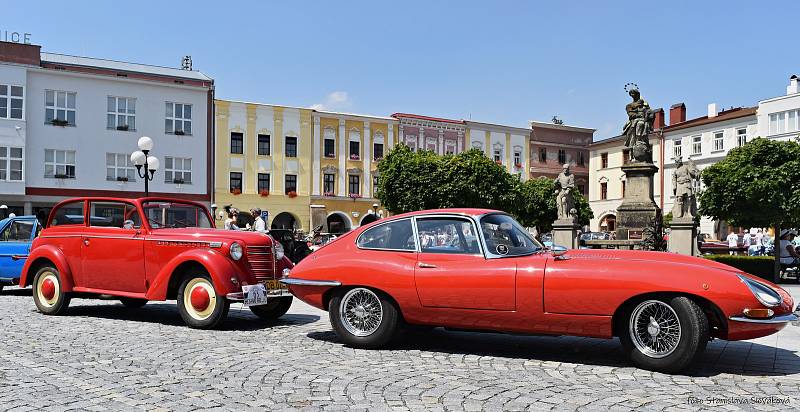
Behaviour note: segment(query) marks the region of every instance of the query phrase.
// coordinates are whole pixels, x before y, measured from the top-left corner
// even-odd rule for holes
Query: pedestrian
[[[750,233],[747,231],[743,231],[742,234],[742,248],[744,248],[746,254],[750,254],[749,253],[750,246],[752,242],[751,240]]]
[[[732,255],[736,255],[736,250],[738,247],[738,235],[734,232],[732,231],[727,237],[726,239],[728,243],[729,250],[729,254]]]
[[[800,254],[793,243],[796,234],[793,230],[785,229],[781,231],[779,248],[780,246],[780,261],[781,265],[792,266],[796,266],[800,265]]]
[[[253,231],[266,234],[267,230],[266,229],[266,223],[262,217],[260,208],[251,208],[251,213],[254,217]]]
[[[238,211],[234,208],[229,208],[228,211],[228,216],[224,223],[224,229],[227,230],[240,230],[236,224],[238,216]]]
[[[759,228],[756,232],[755,237],[755,241],[754,243],[757,248],[758,252],[757,255],[764,255],[765,249],[764,239],[764,235],[763,230]]]

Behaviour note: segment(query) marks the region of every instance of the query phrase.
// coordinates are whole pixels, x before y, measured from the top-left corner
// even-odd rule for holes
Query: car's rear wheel
[[[70,303],[70,296],[62,290],[62,285],[60,275],[57,268],[51,265],[47,265],[39,269],[34,278],[33,287],[33,293],[34,302],[37,308],[41,313],[49,315],[60,315],[65,313]]]
[[[391,300],[383,294],[364,287],[358,287],[337,292],[329,303],[329,313],[332,327],[342,341],[349,346],[368,349],[381,347],[390,342],[395,335],[398,328],[399,316],[397,309]]]
[[[179,313],[186,324],[191,328],[204,329],[212,329],[216,327],[226,318],[229,307],[229,301],[223,296],[217,293],[210,278],[207,274],[199,274],[185,277],[179,287],[177,300]]]
[[[294,299],[290,296],[287,297],[283,297],[268,299],[268,303],[264,305],[250,306],[249,309],[260,318],[266,320],[274,320],[282,316],[287,313]]]
[[[639,368],[668,373],[681,371],[690,365],[705,349],[709,335],[708,320],[703,311],[697,304],[687,297],[676,297],[669,299],[651,299],[640,302],[629,310],[624,329],[620,329],[620,339],[626,353]]]
[[[146,299],[142,299],[132,298],[121,297],[120,299],[119,297],[120,302],[127,308],[133,308],[131,309],[140,308],[147,304],[148,301]]]

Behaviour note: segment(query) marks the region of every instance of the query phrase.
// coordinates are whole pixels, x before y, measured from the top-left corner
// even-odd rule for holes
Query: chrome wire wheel
[[[383,319],[383,308],[379,298],[373,291],[365,288],[356,288],[347,292],[342,299],[339,308],[339,314],[342,324],[349,334],[359,337],[365,337],[374,333],[380,326]]]
[[[629,333],[632,341],[637,349],[643,354],[651,358],[664,358],[674,352],[681,340],[681,325],[677,314],[671,306],[664,302],[657,300],[648,300],[637,305],[630,316],[629,325]]]

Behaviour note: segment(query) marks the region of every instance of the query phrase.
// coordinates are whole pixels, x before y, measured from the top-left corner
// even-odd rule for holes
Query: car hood
[[[272,238],[268,235],[258,232],[215,229],[187,228],[177,228],[175,229],[165,228],[153,230],[151,237],[156,238],[162,238],[166,240],[201,241],[205,241],[210,242],[215,241],[228,242],[237,241],[246,245],[265,244],[272,244]]]

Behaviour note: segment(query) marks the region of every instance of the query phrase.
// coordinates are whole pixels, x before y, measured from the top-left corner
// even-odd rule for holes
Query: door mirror
[[[553,245],[550,249],[550,251],[557,260],[566,259],[569,257],[563,256],[570,250],[566,248],[566,247],[558,245]]]

